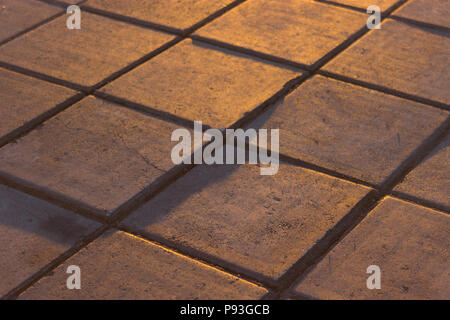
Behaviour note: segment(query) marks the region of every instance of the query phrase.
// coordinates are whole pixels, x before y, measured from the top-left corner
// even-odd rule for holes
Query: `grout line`
[[[0,300],[14,300],[18,298],[21,294],[51,272],[60,265],[64,263],[70,258],[86,247],[92,242],[98,238],[110,228],[104,225],[85,237],[74,245],[69,249],[60,255],[24,281],[0,298]]]
[[[82,5],[81,10],[94,14],[105,17],[115,20],[127,23],[161,32],[168,33],[178,36],[183,36],[184,31],[173,27],[163,25],[156,23],[135,18],[116,13],[93,7],[86,5]]]
[[[123,107],[142,113],[152,118],[158,119],[160,120],[190,129],[194,128],[194,121],[189,119],[178,116],[168,112],[160,110],[138,103],[103,92],[97,91],[93,92],[93,96],[98,98]],[[212,128],[206,124],[202,124],[207,129]]]
[[[63,15],[66,12],[60,12],[56,14],[39,22],[39,23],[33,25],[19,32],[12,36],[0,41],[0,46],[1,46],[10,42],[27,33],[34,30],[47,23],[50,22]]]
[[[400,166],[383,182],[380,191],[386,195],[392,192],[396,185],[400,183],[406,176],[409,173],[419,164],[443,141],[450,132],[450,115],[431,135],[422,142],[408,158],[404,160]]]
[[[88,0],[83,0],[73,1],[71,1],[76,3],[70,3],[66,2],[63,0],[36,0],[38,1],[46,3],[52,5],[61,7],[65,9],[69,6],[72,5],[80,5],[87,1]]]
[[[413,196],[399,191],[398,191],[393,190],[392,193],[388,194],[390,197],[411,203],[411,204],[420,206],[424,208],[434,210],[447,215],[450,215],[450,207],[448,206],[424,199]]]
[[[57,114],[65,110],[69,107],[83,99],[86,95],[82,93],[78,93],[52,108],[48,110],[27,122],[21,126],[15,129],[3,136],[0,136],[0,149],[7,144],[12,142],[24,136],[34,129],[39,126],[44,122],[51,118]]]
[[[276,282],[272,279],[255,272],[228,262],[212,255],[207,254],[193,248],[185,246],[181,244],[173,242],[160,236],[137,230],[133,228],[122,225],[115,227],[121,231],[142,239],[156,244],[171,251],[173,251],[187,258],[199,261],[203,264],[213,267],[233,276],[247,281],[270,290],[276,288]]]
[[[0,184],[4,185],[34,197],[48,202],[52,204],[81,215],[89,219],[104,223],[107,221],[107,217],[103,211],[85,204],[82,202],[74,199],[42,186],[39,186],[33,183],[9,174],[0,170]]]
[[[314,2],[322,3],[323,4],[338,7],[363,13],[367,13],[366,10],[366,9],[359,7],[351,5],[335,2],[331,0],[314,0]]]
[[[354,85],[368,89],[374,90],[386,94],[419,103],[446,111],[450,111],[450,105],[440,102],[418,96],[410,94],[386,87],[379,85],[374,84],[360,80],[341,75],[328,71],[322,70],[318,70],[317,74],[322,76],[336,80]]]
[[[210,38],[195,34],[188,36],[193,40],[212,45],[219,48],[225,49],[258,58],[267,61],[274,62],[279,64],[283,64],[287,66],[305,70],[310,71],[314,70],[312,66],[276,56],[262,52],[232,44],[218,40]]]
[[[1,68],[20,74],[31,77],[36,79],[45,81],[54,84],[66,87],[67,88],[85,93],[89,93],[89,87],[83,86],[64,80],[57,78],[38,72],[18,66],[11,64],[6,62],[0,61],[0,68]]]
[[[394,15],[389,18],[402,22],[420,27],[422,27],[432,29],[443,32],[450,33],[450,28],[447,27],[421,21],[415,20],[408,18],[395,15]]]
[[[47,23],[52,21],[61,16],[62,16],[67,13],[63,9],[62,11],[39,22],[23,30],[8,38],[1,41],[0,42],[0,46],[1,46],[27,33],[34,30]],[[64,3],[58,1],[44,0],[37,0],[37,1],[45,3],[49,5],[62,8],[66,8],[70,4],[62,4]],[[88,0],[83,0],[78,3],[79,4],[80,4]]]
[[[447,26],[438,25],[417,20],[396,15],[393,15],[389,18],[404,22],[416,25],[422,27],[430,28],[446,32],[450,32],[450,28],[446,27]],[[317,2],[325,4],[332,6],[340,7],[346,9],[355,11],[367,14],[367,10],[366,9],[350,5],[335,2],[331,0],[314,0]],[[401,2],[400,1],[395,4],[401,4]],[[386,11],[382,11],[382,15],[384,12]]]

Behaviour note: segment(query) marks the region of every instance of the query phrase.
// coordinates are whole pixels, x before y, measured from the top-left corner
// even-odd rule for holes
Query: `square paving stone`
[[[370,6],[374,5],[379,6],[382,11],[389,9],[392,5],[396,4],[400,0],[329,0],[329,2],[333,2],[336,3],[355,7],[360,8],[365,10]]]
[[[0,138],[54,107],[60,103],[77,93],[69,89],[32,78],[19,74],[5,70],[0,70],[0,99],[1,103],[0,116]]]
[[[101,225],[74,213],[0,184],[0,275],[0,298],[37,272],[94,230]]]
[[[280,129],[280,153],[318,165],[369,182],[377,184],[382,182],[448,117],[448,112],[354,85],[318,76],[316,76],[303,84],[270,110],[252,123],[250,127]]]
[[[89,0],[84,5],[141,20],[155,23],[179,29],[186,29],[193,26],[217,11],[234,2],[234,0],[154,0],[150,1],[134,0],[122,1],[124,0]]]
[[[115,232],[111,231],[89,245],[55,270],[52,275],[42,279],[35,285],[23,293],[18,299],[160,299],[169,300],[184,299],[188,300],[221,299],[258,299],[268,292],[263,288],[235,277],[204,264],[147,241],[119,231]],[[75,265],[81,268],[81,290],[68,290],[66,286],[67,275],[66,270],[69,265]]]
[[[195,121],[201,120],[205,124],[218,128],[228,127],[283,88],[283,84],[300,75],[299,71],[260,61],[256,59],[192,41],[186,40],[157,56],[139,67],[103,88],[102,91],[143,105],[174,114],[181,117]]]
[[[449,18],[450,14],[450,0],[435,0],[431,1],[427,0],[413,0],[410,1],[398,11],[394,14],[398,16],[411,19],[422,22],[441,26],[445,27],[450,28],[450,22]]]
[[[173,166],[171,159],[171,134],[176,126],[131,110],[97,99],[88,97],[46,122],[40,127],[19,140],[0,149],[0,170],[84,203],[101,210],[109,212],[133,196]]]
[[[299,284],[296,290],[314,297],[324,299],[450,299],[450,280],[448,267],[450,240],[449,236],[450,224],[450,217],[429,209],[391,198],[388,198],[372,212],[325,257]],[[379,266],[381,271],[381,289],[368,289],[366,282],[371,274],[365,273],[370,265]]]
[[[395,188],[395,191],[399,191],[408,195],[430,201],[445,207],[450,211],[450,136],[447,137],[423,162],[410,173],[406,177],[402,183]]]
[[[267,1],[248,1],[237,7],[216,20],[197,31],[198,35],[285,59],[308,65],[312,65],[355,33],[366,25],[367,16],[365,14],[317,2],[301,0],[289,0],[285,1],[269,0]]]
[[[450,104],[450,92],[447,87],[450,80],[450,64],[448,58],[450,54],[450,40],[445,32],[416,26],[388,19],[382,26],[380,30],[373,30],[342,53],[324,67],[328,71],[334,72],[348,77],[386,87],[443,103]]]
[[[92,14],[82,11],[81,30],[69,30],[66,26],[66,16],[61,17],[30,32],[0,47],[0,60],[25,68],[71,82],[86,86],[91,86],[99,82],[108,76],[116,72],[173,39],[170,35]]]
[[[0,42],[9,38],[58,13],[62,11],[62,9],[55,6],[52,6],[45,3],[34,0],[0,0]]]
[[[259,167],[255,165],[217,165],[197,167],[146,204],[125,220],[124,224],[140,232],[162,237],[227,261],[232,264],[272,278],[278,278],[301,257],[361,199],[367,194],[370,189],[297,167],[281,163],[278,173],[272,176],[261,176]]]

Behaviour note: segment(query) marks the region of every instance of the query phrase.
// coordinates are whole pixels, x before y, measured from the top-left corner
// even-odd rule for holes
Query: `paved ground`
[[[52,298],[221,299],[380,299],[450,299],[450,199],[450,88],[450,0],[336,0],[332,1],[292,0],[167,0],[162,1],[81,0],[81,31],[66,28],[66,5],[59,1],[0,0],[0,297],[27,299]],[[173,165],[171,134],[177,128],[193,129],[193,121],[201,121],[211,128],[280,128],[280,169],[275,176],[261,176],[257,165]],[[383,12],[381,29],[368,30],[366,7],[378,4]],[[68,266],[77,265],[81,271],[81,290],[67,290]],[[377,265],[381,271],[381,289],[367,289],[368,266]]]

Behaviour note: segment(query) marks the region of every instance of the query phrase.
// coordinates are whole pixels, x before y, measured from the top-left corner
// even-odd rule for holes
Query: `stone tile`
[[[430,201],[446,207],[450,212],[450,136],[446,136],[448,137],[417,167],[408,175],[406,177],[402,183],[395,188],[395,190],[412,196]]]
[[[29,121],[49,110],[77,93],[69,89],[32,78],[19,74],[5,70],[0,70],[0,99],[1,103],[0,116],[0,138]]]
[[[380,30],[373,30],[342,53],[325,67],[326,70],[371,83],[379,85],[443,103],[450,103],[450,93],[447,86],[450,81],[450,65],[448,59],[450,52],[450,42],[447,35],[443,32],[419,27],[388,19],[382,26]]]
[[[398,200],[388,198],[372,212],[326,256],[301,282],[295,289],[299,292],[323,299],[450,299],[450,279],[448,274],[450,217],[431,210]],[[370,275],[365,272],[370,265],[376,265],[380,267],[381,273],[381,289],[368,290],[366,283],[367,279]]]
[[[219,128],[227,127],[244,116],[246,112],[251,111],[280,90],[286,82],[301,74],[297,71],[281,67],[271,63],[266,63],[253,58],[187,40],[173,47],[103,88],[104,92],[192,120],[202,120],[204,124]]]
[[[369,189],[339,180],[298,167],[281,164],[278,173],[273,176],[261,176],[257,165],[218,165],[197,167],[135,212],[125,221],[125,225],[141,232],[159,236],[225,260],[229,263],[242,267],[272,278],[278,278],[310,248],[332,227],[367,193]]]
[[[33,0],[0,0],[0,42],[9,38],[58,13],[62,11],[60,8]]]
[[[108,233],[71,258],[63,265],[57,268],[52,275],[45,277],[19,297],[19,299],[162,299],[166,300],[181,299],[191,300],[204,299],[257,299],[263,296],[267,291],[263,288],[242,280],[216,269],[149,242],[122,232],[118,231]],[[81,290],[68,290],[66,286],[67,275],[66,270],[69,265],[76,265],[80,267],[81,273]]]
[[[85,203],[93,207],[109,212],[133,196],[173,166],[171,159],[171,134],[176,126],[131,110],[108,103],[102,100],[88,97],[46,122],[41,127],[22,138],[17,143],[7,145],[0,150],[0,167],[2,171]]]
[[[1,250],[0,269],[0,296],[4,295],[37,272],[84,237],[95,230],[100,225],[76,214],[53,205],[47,202],[17,191],[0,184],[0,246]]]
[[[388,9],[399,1],[400,0],[329,0],[330,2],[334,2],[340,4],[351,6],[359,8],[364,9],[366,10],[369,6],[374,5],[375,5],[379,6],[382,11],[384,11]]]
[[[367,16],[362,13],[316,2],[303,0],[292,0],[286,1],[269,0],[265,1],[248,1],[227,13],[213,22],[200,29],[196,34],[231,44],[304,64],[311,65],[315,63],[325,55],[366,25]]]
[[[89,0],[84,4],[88,6],[141,20],[155,23],[179,29],[185,29],[189,28],[221,9],[232,3],[235,0],[167,0],[147,1],[135,0],[131,1],[115,0]]]
[[[274,107],[272,112],[267,112],[249,126],[259,128],[280,129],[280,153],[309,162],[376,184],[381,183],[448,117],[448,112],[364,88],[319,76],[316,76],[303,84]]]
[[[85,12],[82,12],[81,30],[69,30],[66,26],[67,17],[63,16],[28,33],[0,47],[0,60],[68,81],[87,86],[91,86],[117,71],[156,49],[174,37],[169,35]]]
[[[422,0],[411,0],[394,15],[415,20],[426,23],[438,25],[445,27],[450,28],[450,22],[448,17],[450,16],[450,0],[436,0],[432,1]]]

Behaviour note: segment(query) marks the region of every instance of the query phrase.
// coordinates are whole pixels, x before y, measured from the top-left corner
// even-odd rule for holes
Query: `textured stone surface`
[[[422,22],[427,23],[438,25],[450,28],[450,0],[435,0],[431,1],[427,0],[413,0],[408,2],[405,6],[400,9],[395,15],[411,19]]]
[[[288,0],[284,1],[272,0],[265,1],[248,1],[227,13],[199,30],[196,34],[238,46],[309,65],[313,64],[357,31],[366,25],[367,16],[361,13],[312,1],[300,0]]]
[[[449,113],[417,103],[338,81],[317,76],[303,84],[270,111],[263,115],[249,126],[259,128],[280,129],[280,152],[369,182],[380,183],[412,153],[420,144],[427,137],[445,120]]]
[[[59,86],[51,84],[25,76],[5,70],[0,70],[0,99],[1,103],[0,114],[0,138],[10,132],[36,117],[56,106],[76,93],[72,90]]]
[[[323,299],[450,299],[450,279],[448,271],[450,216],[398,200],[388,198],[380,205],[321,261],[306,277],[297,287],[297,291]],[[378,265],[381,270],[381,290],[368,290],[366,284],[366,279],[371,275],[366,273],[366,268],[371,265]]]
[[[256,59],[194,42],[186,40],[163,53],[103,88],[104,92],[195,121],[200,120],[213,127],[222,128],[229,126],[244,116],[245,112],[251,111],[282,88],[285,83],[299,75],[296,71],[260,61]]]
[[[0,150],[0,167],[3,171],[86,203],[101,210],[111,211],[134,195],[173,166],[170,156],[172,146],[170,140],[172,131],[178,127],[173,125],[147,116],[140,113],[93,98],[86,98],[45,123],[38,129],[33,131],[13,144],[9,144]]]
[[[326,70],[350,77],[422,97],[445,103],[450,103],[450,92],[447,87],[450,80],[450,66],[448,58],[450,54],[450,42],[447,35],[443,32],[426,28],[419,27],[388,19],[382,26],[380,30],[373,30],[342,53],[335,59],[325,66]]]
[[[393,5],[400,1],[398,0],[330,0],[328,1],[338,3],[340,4],[347,5],[360,8],[365,9],[372,5],[376,5],[379,6],[382,11],[383,11],[389,8]]]
[[[0,0],[0,42],[9,38],[58,13],[63,10],[59,8],[45,3],[32,0]]]
[[[447,137],[424,161],[409,174],[406,177],[402,183],[395,188],[395,190],[419,198],[434,202],[440,205],[446,206],[450,212],[450,136]]]
[[[88,0],[85,5],[134,18],[180,29],[186,29],[192,26],[206,18],[212,14],[233,2],[233,0],[155,0],[150,1],[134,0],[129,1],[117,0]]]
[[[88,86],[93,85],[171,40],[173,36],[163,33],[135,26],[88,13],[83,11],[80,30],[69,30],[66,26],[66,16],[61,17],[8,43],[0,48],[0,60],[65,80]]]
[[[141,239],[134,237],[122,232],[109,232],[71,258],[63,265],[57,268],[52,275],[44,278],[19,297],[23,299],[186,299],[190,300],[203,299],[234,299],[238,297],[242,299],[257,299],[266,293],[265,289],[188,258]],[[66,270],[69,265],[78,265],[81,270],[81,290],[68,290],[66,286],[67,275]]]
[[[89,233],[94,231],[99,225],[76,214],[53,205],[47,202],[17,191],[0,184],[0,275],[0,297],[13,289],[71,247]]]
[[[223,259],[234,264],[273,278],[278,278],[333,226],[367,193],[368,189],[319,174],[298,167],[282,164],[275,176],[261,176],[259,168],[252,165],[202,166],[194,169],[134,213],[125,221],[126,225],[145,233],[156,234]]]

